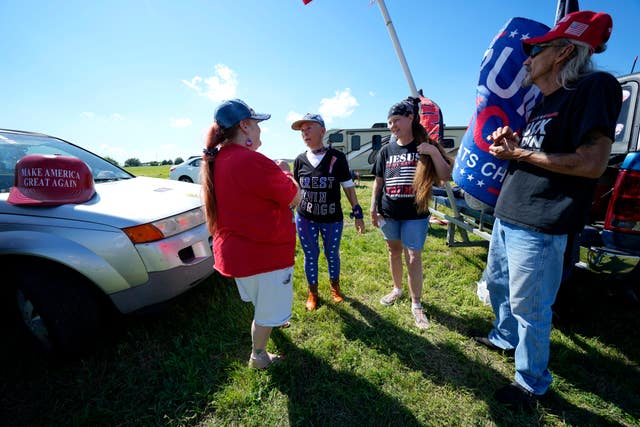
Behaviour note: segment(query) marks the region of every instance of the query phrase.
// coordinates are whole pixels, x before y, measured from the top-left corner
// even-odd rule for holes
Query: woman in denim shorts
[[[409,287],[412,303],[412,313],[417,327],[423,329],[429,328],[429,322],[422,309],[421,302],[423,282],[422,259],[422,249],[426,239],[429,222],[428,204],[432,185],[439,180],[446,180],[450,177],[452,163],[438,143],[430,139],[425,129],[419,122],[419,98],[408,98],[391,106],[388,115],[388,125],[395,139],[381,149],[374,167],[375,178],[371,204],[371,220],[374,227],[379,227],[384,235],[389,253],[390,270],[393,282],[393,290],[380,300],[381,304],[388,306],[393,305],[402,294],[403,254],[407,265]]]

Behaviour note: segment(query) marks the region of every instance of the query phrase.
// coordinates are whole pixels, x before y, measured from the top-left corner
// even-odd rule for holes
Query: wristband
[[[360,205],[358,204],[357,204],[352,208],[352,212],[349,214],[350,218],[361,219],[363,219],[364,218],[363,213],[363,211]]]

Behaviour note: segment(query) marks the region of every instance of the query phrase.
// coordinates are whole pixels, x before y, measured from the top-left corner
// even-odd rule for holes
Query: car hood
[[[79,204],[71,204],[49,207],[25,206],[18,206],[5,203],[9,193],[0,194],[0,211],[7,214],[26,215],[92,222],[120,228],[146,223],[178,214],[198,207],[202,205],[200,195],[201,185],[193,184],[165,179],[144,177],[136,177],[129,179],[95,184],[96,193],[89,201]]]

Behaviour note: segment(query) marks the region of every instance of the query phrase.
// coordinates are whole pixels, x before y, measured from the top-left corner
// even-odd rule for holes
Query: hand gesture
[[[497,128],[491,135],[487,136],[487,140],[492,142],[492,144],[489,148],[489,152],[498,159],[509,160],[517,158],[518,154],[520,138],[510,127],[506,126]]]
[[[282,170],[286,172],[291,172],[289,164],[284,160],[280,159],[276,159],[278,160],[275,160],[276,165],[279,166]]]

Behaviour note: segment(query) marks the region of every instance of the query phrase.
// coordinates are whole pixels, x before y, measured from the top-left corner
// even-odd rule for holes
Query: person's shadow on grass
[[[627,412],[633,418],[640,419],[640,372],[634,362],[639,360],[640,349],[636,340],[630,339],[640,327],[640,317],[636,308],[621,305],[619,299],[606,295],[612,281],[585,271],[577,270],[570,286],[564,289],[563,304],[570,307],[563,314],[561,323],[554,317],[553,328],[564,336],[561,340],[552,340],[549,367],[554,377],[589,395],[595,395]],[[453,315],[435,305],[428,308],[430,315],[448,328],[466,336],[487,334],[493,325],[477,314]],[[589,418],[580,418],[585,412],[581,410],[574,412],[575,407],[557,394],[552,386],[545,401],[545,408],[550,412],[561,414],[568,420],[578,419],[578,424],[589,423]],[[615,348],[617,353],[603,352],[601,347],[596,343]],[[595,337],[595,343],[589,341]]]
[[[329,425],[333,426],[348,425],[366,426],[371,425],[391,425],[418,426],[422,424],[400,400],[382,391],[373,383],[353,373],[336,370],[326,361],[315,355],[309,350],[302,349],[291,342],[285,334],[276,332],[272,336],[273,341],[287,356],[284,362],[269,368],[272,382],[278,389],[288,397],[288,413],[290,425]]]
[[[397,326],[366,305],[351,299],[345,299],[346,305],[331,306],[341,318],[343,323],[342,331],[347,339],[360,342],[372,351],[395,357],[411,370],[420,371],[425,378],[438,385],[449,385],[466,390],[476,399],[486,401],[490,418],[499,425],[525,424],[538,421],[544,408],[544,403],[532,412],[518,411],[511,411],[493,399],[493,392],[499,387],[510,381],[489,364],[484,364],[469,358],[454,341],[447,344],[434,344],[423,335]],[[577,419],[587,420],[591,423],[606,425],[608,420],[575,406],[558,396],[551,396],[557,404],[561,402],[564,409],[570,409]],[[363,413],[370,413],[380,406],[376,401],[370,401],[369,407],[362,408]],[[395,424],[396,416],[388,416],[381,419]],[[303,384],[309,376],[309,372],[303,371],[301,377]],[[357,393],[358,389],[351,386],[349,393]],[[489,351],[478,347],[478,351]]]

